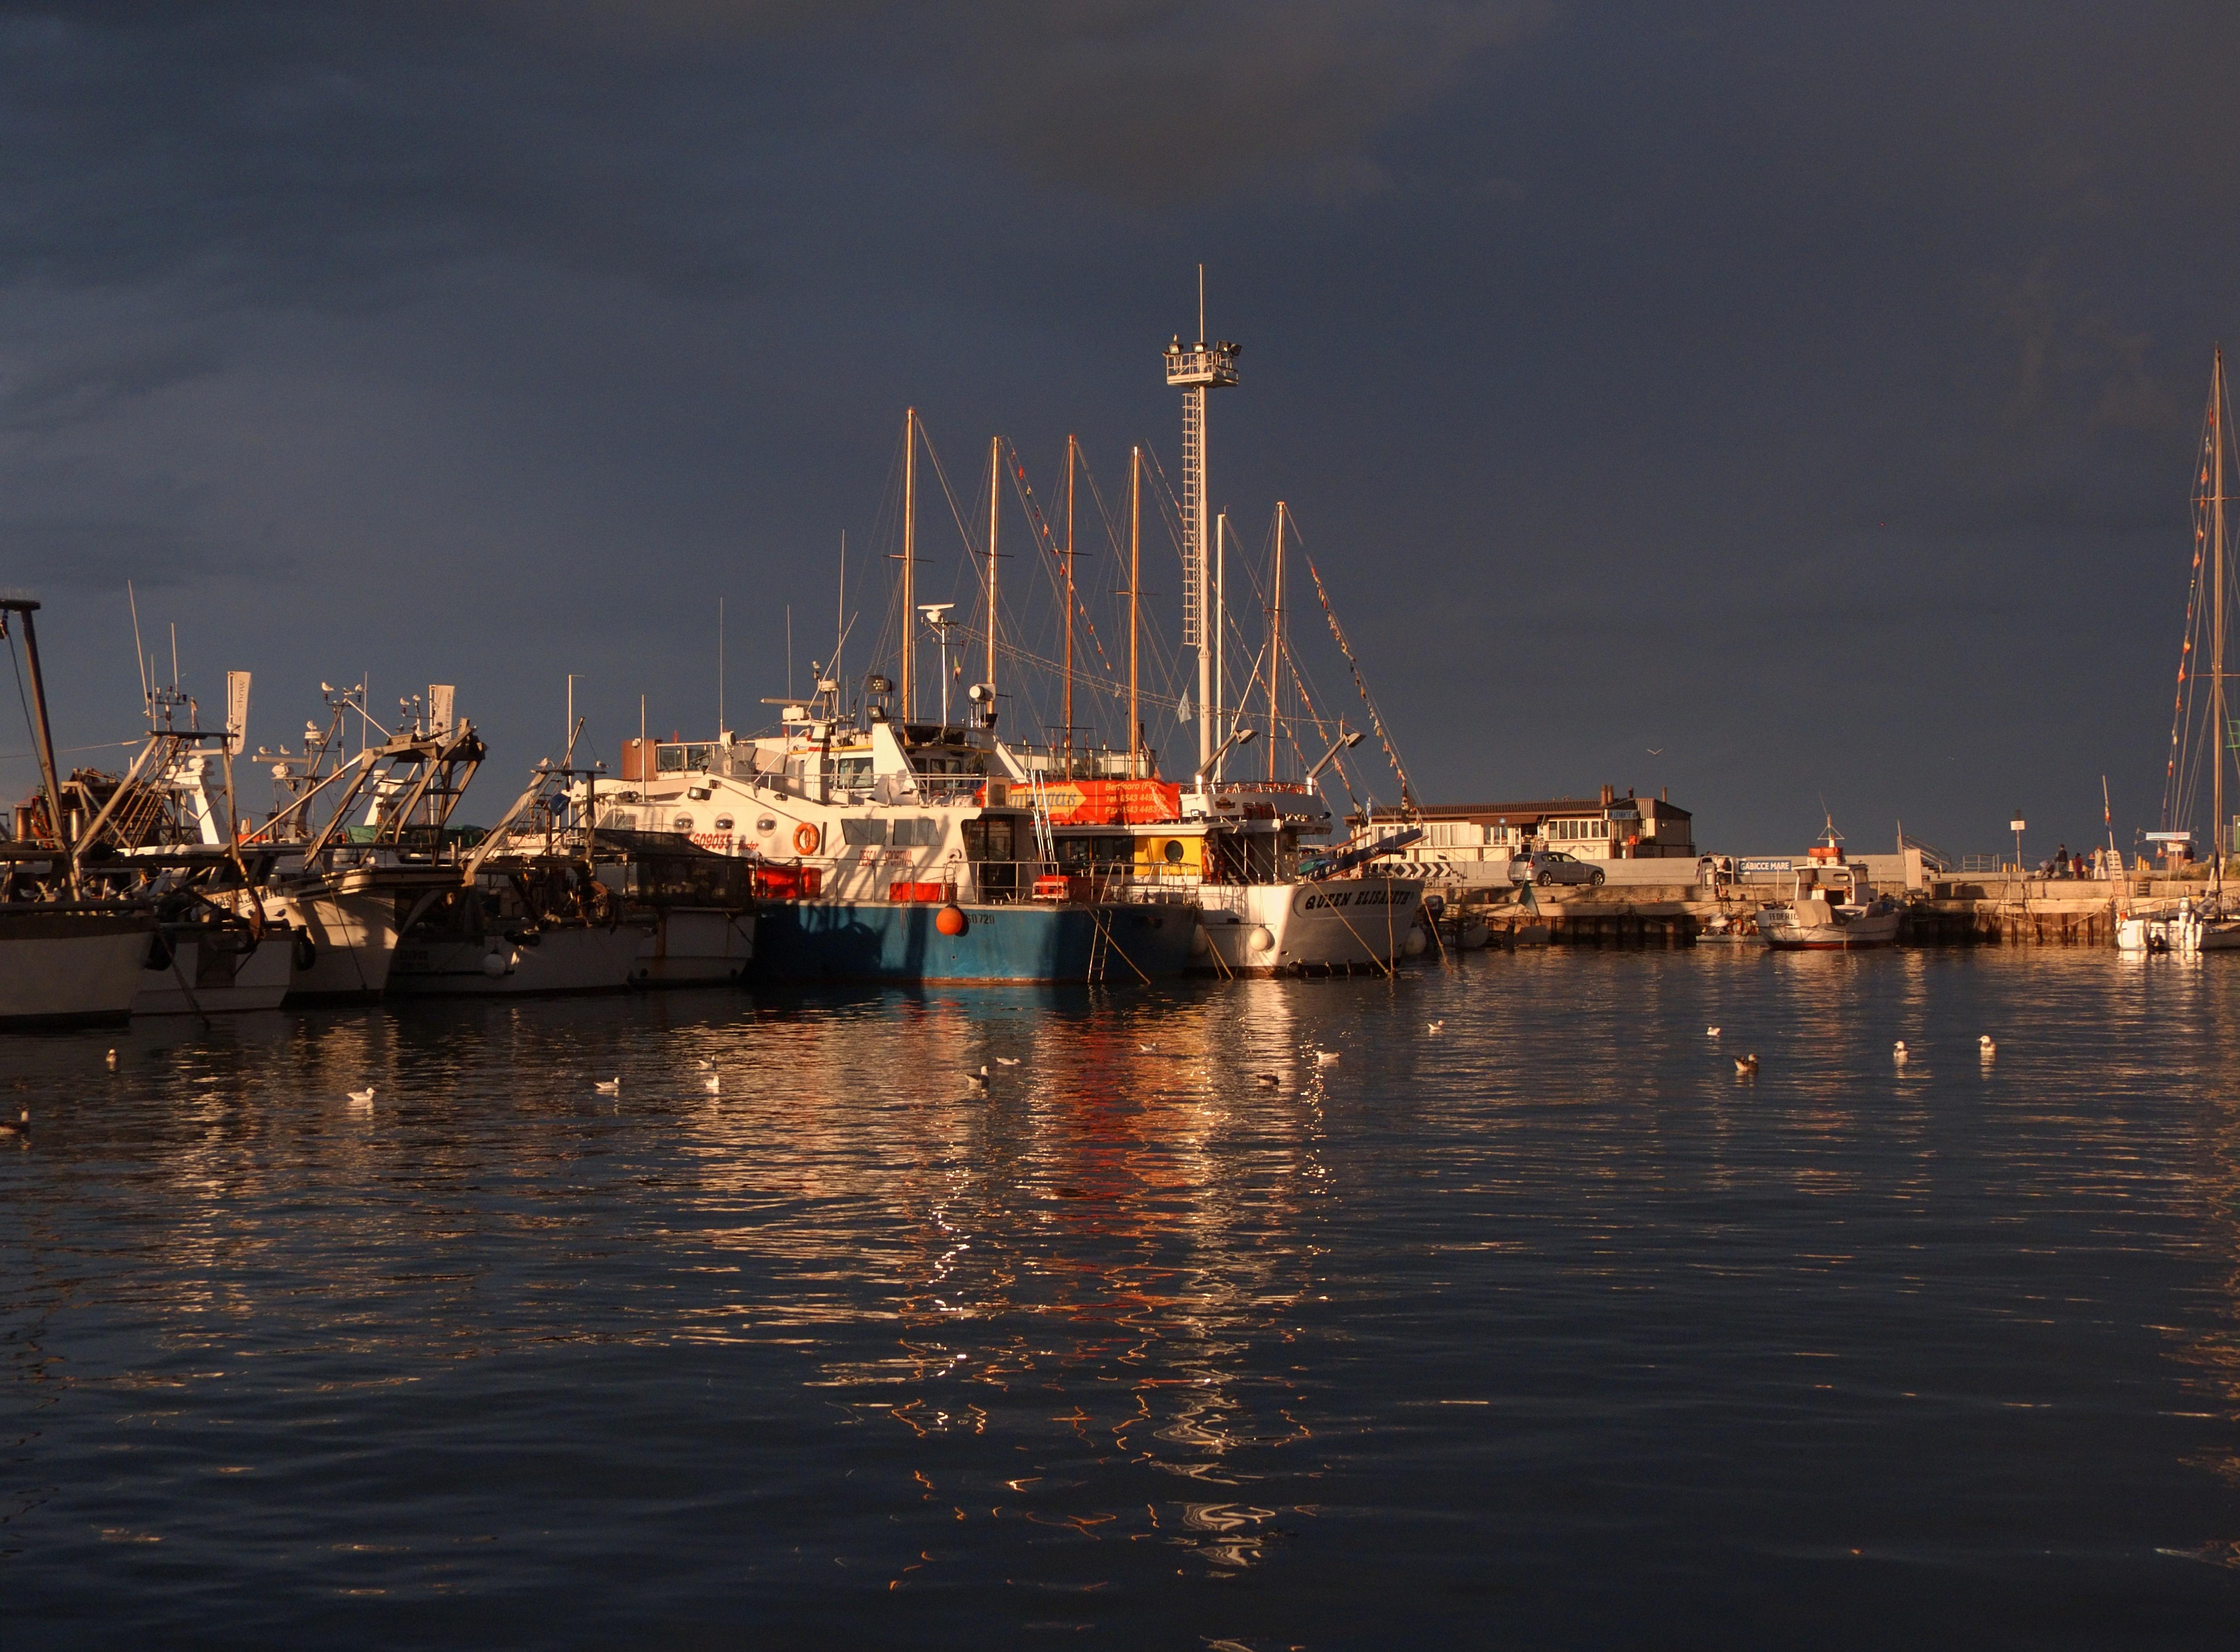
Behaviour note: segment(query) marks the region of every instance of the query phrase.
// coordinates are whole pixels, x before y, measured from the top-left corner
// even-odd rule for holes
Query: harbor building
[[[1472,878],[1471,863],[1490,863],[1477,876],[1505,879],[1507,862],[1517,853],[1537,849],[1558,850],[1582,860],[1695,859],[1691,812],[1670,803],[1664,794],[1649,799],[1605,784],[1597,797],[1423,806],[1419,812],[1423,837],[1393,858],[1455,868],[1455,875]]]

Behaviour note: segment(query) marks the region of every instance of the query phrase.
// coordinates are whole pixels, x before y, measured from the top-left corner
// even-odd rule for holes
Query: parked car
[[[1605,873],[1560,851],[1543,851],[1512,858],[1509,864],[1509,881],[1517,885],[1529,881],[1543,888],[1558,883],[1600,886],[1605,882]]]

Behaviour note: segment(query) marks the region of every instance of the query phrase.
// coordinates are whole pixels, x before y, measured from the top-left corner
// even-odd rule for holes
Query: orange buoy
[[[943,906],[937,915],[935,926],[940,934],[952,937],[960,936],[967,932],[970,923],[967,915],[957,904],[951,903]]]

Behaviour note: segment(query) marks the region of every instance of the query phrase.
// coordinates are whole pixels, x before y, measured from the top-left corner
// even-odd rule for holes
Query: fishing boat
[[[76,849],[83,813],[67,809],[57,768],[32,616],[41,605],[29,597],[0,597],[0,637],[23,643],[32,737],[41,773],[42,792],[12,813],[10,838],[0,849],[0,1029],[125,1022],[140,986],[141,967],[156,926],[155,909],[143,899],[110,897],[85,879]]]
[[[307,724],[303,752],[257,753],[271,765],[277,808],[263,823],[242,829],[243,851],[273,850],[273,867],[251,896],[270,923],[285,923],[296,932],[287,1005],[378,1000],[388,989],[401,932],[458,883],[463,832],[450,825],[451,816],[487,751],[470,722],[455,716],[455,690],[443,684],[403,701],[393,732],[370,716],[361,685],[338,690],[322,685],[330,715],[325,728]],[[346,755],[347,736],[355,720],[365,742],[355,757]]]
[[[1894,946],[1897,941],[1902,913],[1897,902],[1875,894],[1865,866],[1847,860],[1837,833],[1830,820],[1823,843],[1812,848],[1804,864],[1793,869],[1791,897],[1786,902],[1763,903],[1757,914],[1757,932],[1766,946],[1777,950],[1851,950]]]
[[[1133,903],[1057,871],[1047,816],[986,728],[902,722],[892,714],[892,681],[873,673],[860,719],[840,706],[837,680],[828,678],[814,702],[785,708],[777,736],[627,744],[620,780],[584,785],[601,833],[669,833],[716,854],[750,859],[757,899],[751,978],[777,984],[839,980],[910,983],[1130,982],[1179,974],[1187,962],[1197,915],[1189,904]]]
[[[1061,864],[1090,869],[1122,889],[1197,902],[1203,935],[1191,968],[1203,974],[1263,976],[1383,969],[1430,944],[1421,906],[1423,879],[1377,863],[1421,836],[1420,827],[1364,835],[1333,853],[1309,854],[1303,840],[1330,836],[1333,819],[1317,787],[1321,776],[1363,737],[1340,726],[1328,749],[1310,763],[1299,752],[1296,780],[1280,773],[1303,727],[1328,727],[1292,715],[1286,703],[1285,562],[1290,510],[1278,500],[1271,525],[1266,637],[1234,705],[1224,655],[1230,632],[1228,516],[1210,510],[1206,485],[1206,395],[1237,384],[1237,344],[1205,342],[1203,313],[1196,344],[1172,343],[1163,355],[1167,383],[1184,395],[1182,498],[1183,643],[1196,652],[1198,763],[1184,784],[1137,778],[1156,773],[1156,756],[1143,748],[1135,672],[1140,570],[1141,456],[1130,456],[1129,748],[1124,779],[1077,776],[1078,757],[1069,746],[1048,791]],[[1265,777],[1231,776],[1231,758],[1257,739],[1263,743]],[[1333,636],[1352,669],[1352,655],[1324,598]],[[1265,693],[1261,722],[1245,720],[1260,698]],[[1073,725],[1069,693],[1063,726]]]
[[[2193,487],[2192,575],[2178,669],[2160,829],[2150,836],[2166,846],[2192,847],[2203,804],[2209,814],[2207,880],[2201,896],[2133,904],[2127,891],[2120,895],[2116,932],[2117,947],[2124,951],[2191,953],[2240,949],[2240,909],[2223,885],[2228,860],[2233,851],[2224,783],[2236,755],[2227,706],[2225,657],[2240,582],[2233,580],[2224,494],[2226,463],[2233,450],[2224,365],[2220,348],[2213,353],[2211,383],[2203,417]]]

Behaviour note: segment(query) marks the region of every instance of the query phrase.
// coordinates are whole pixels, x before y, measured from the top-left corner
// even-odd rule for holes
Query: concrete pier
[[[2135,909],[2172,909],[2183,899],[2201,900],[2208,893],[2205,877],[2129,877],[2116,881],[2045,879],[2010,874],[1930,874],[1917,891],[1889,891],[1905,904],[1899,943],[1921,946],[1979,945],[2112,946],[2119,896]],[[1786,897],[1787,889],[1770,883],[1743,885],[1716,899],[1699,883],[1670,881],[1650,881],[1641,875],[1652,863],[1630,864],[1623,881],[1613,877],[1600,887],[1569,886],[1534,889],[1536,912],[1521,905],[1517,890],[1483,889],[1458,905],[1488,924],[1496,946],[1549,944],[1609,947],[1682,947],[1752,920],[1761,904]]]

